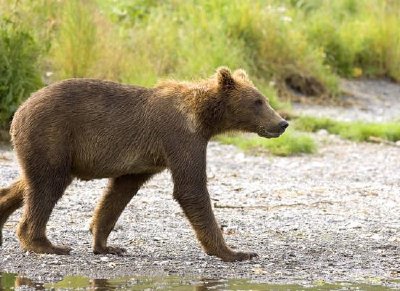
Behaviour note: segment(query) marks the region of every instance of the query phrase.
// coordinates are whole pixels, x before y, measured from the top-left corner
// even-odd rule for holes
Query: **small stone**
[[[383,238],[382,237],[380,234],[376,233],[370,237],[375,240],[379,240]]]
[[[329,135],[329,132],[325,129],[321,129],[317,131],[317,134],[321,136],[325,136]]]
[[[266,271],[264,269],[260,268],[254,268],[252,269],[253,273],[258,275],[261,274],[266,273]]]
[[[5,256],[3,259],[3,262],[5,262],[10,259],[11,256],[7,255],[9,256]]]
[[[104,262],[108,262],[109,260],[109,258],[104,256],[105,257],[101,257],[100,260],[100,261]]]
[[[389,242],[400,242],[400,238],[395,236],[393,236],[389,238],[388,241]]]
[[[113,268],[117,267],[116,266],[116,263],[112,262],[108,264],[108,267]]]
[[[360,222],[356,221],[352,221],[348,223],[346,227],[349,228],[357,229],[361,229],[362,228],[362,224]]]

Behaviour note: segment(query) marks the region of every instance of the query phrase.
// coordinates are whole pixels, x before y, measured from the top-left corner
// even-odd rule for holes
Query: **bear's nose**
[[[283,132],[289,125],[289,123],[288,122],[284,120],[285,121],[281,121],[279,124],[279,126],[282,130]]]

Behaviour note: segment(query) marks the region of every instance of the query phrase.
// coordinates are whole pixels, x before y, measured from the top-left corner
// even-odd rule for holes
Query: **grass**
[[[280,137],[275,139],[268,139],[256,136],[232,135],[222,135],[217,137],[217,141],[222,142],[220,143],[234,145],[243,150],[250,152],[267,151],[274,155],[283,156],[289,156],[293,155],[314,153],[316,151],[317,147],[313,139],[309,135],[295,132],[289,130]]]
[[[304,34],[309,42],[323,50],[326,56],[325,61],[335,72],[344,77],[388,77],[396,81],[400,81],[400,19],[398,15],[400,8],[400,2],[387,0],[370,0],[366,1],[350,0],[337,0],[333,1],[315,0],[307,1],[291,0],[287,2],[293,16],[299,23]]]
[[[30,32],[22,28],[12,19],[0,16],[0,127],[7,127],[11,118],[21,102],[33,91],[39,88],[42,84],[40,73],[37,67],[39,51],[39,47]]]
[[[145,0],[94,0],[80,1],[24,0],[18,1],[0,0],[3,13],[14,12],[19,15],[24,27],[30,28],[34,37],[41,40],[43,56],[42,67],[55,73],[52,81],[69,77],[94,77],[151,86],[160,78],[167,77],[186,79],[205,77],[222,65],[247,69],[258,85],[269,92],[284,88],[284,84],[288,77],[295,75],[311,77],[324,87],[329,94],[338,95],[338,76],[352,77],[365,76],[387,76],[395,80],[400,81],[400,19],[395,12],[400,10],[399,1],[381,0],[370,0],[366,1],[346,0],[329,1],[323,0],[259,0],[251,1],[229,0],[169,0],[165,1]],[[272,80],[276,86],[268,86]]]
[[[53,41],[50,53],[53,67],[57,72],[60,79],[71,77],[86,77],[90,75],[90,70],[97,59],[97,41],[96,27],[92,11],[93,7],[85,2],[77,0],[71,0],[64,4],[64,8],[61,15],[61,25],[58,29],[57,33]]]
[[[373,138],[378,138],[394,142],[400,140],[400,123],[398,122],[377,123],[359,122],[351,122],[337,121],[327,118],[319,118],[308,116],[302,116],[294,120],[294,125],[297,130],[311,132],[315,132],[321,129],[326,129],[329,133],[338,135],[346,139],[357,141],[367,141]]]
[[[400,8],[400,1],[380,0],[365,1],[347,0],[328,1],[324,0],[259,0],[251,1],[229,0],[169,0],[165,1],[145,0],[94,0],[80,1],[24,0],[18,1],[0,0],[1,7],[5,12],[14,11],[25,21],[24,26],[31,28],[34,35],[43,41],[45,59],[56,74],[55,80],[75,76],[106,77],[110,79],[151,86],[161,77],[195,78],[208,76],[217,66],[226,65],[233,68],[244,67],[264,88],[271,81],[281,85],[289,75],[297,75],[313,77],[326,88],[327,92],[334,95],[338,93],[338,76],[387,76],[395,80],[400,81],[400,19],[396,13]]]
[[[166,1],[138,0],[132,1],[90,0],[82,2],[77,0],[65,1],[58,1],[58,5],[53,5],[51,0],[40,0],[34,3],[28,0],[15,2],[4,0],[0,1],[5,9],[15,9],[36,28],[34,33],[40,37],[44,36],[49,47],[46,59],[55,75],[54,81],[59,79],[76,76],[95,77],[105,76],[109,79],[149,86],[153,85],[159,78],[168,77],[189,79],[209,76],[217,67],[224,65],[234,68],[241,67],[249,71],[258,84],[267,87],[271,80],[281,81],[291,74],[312,75],[332,91],[337,90],[336,77],[324,63],[324,55],[320,49],[309,44],[302,33],[293,25],[285,20],[286,15],[273,8],[276,2],[227,0],[181,1]]]

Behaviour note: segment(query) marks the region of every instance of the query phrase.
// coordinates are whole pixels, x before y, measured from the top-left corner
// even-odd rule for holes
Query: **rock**
[[[328,136],[329,134],[329,132],[325,129],[321,129],[316,132],[318,134],[316,135],[323,136]]]

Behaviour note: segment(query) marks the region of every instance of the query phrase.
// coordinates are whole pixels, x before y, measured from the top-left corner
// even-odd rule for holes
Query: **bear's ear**
[[[249,81],[248,75],[247,74],[245,70],[241,69],[238,69],[234,71],[233,76],[239,78],[243,80]]]
[[[229,89],[234,87],[235,83],[235,82],[230,70],[226,67],[221,67],[217,69],[217,76],[219,87],[223,89]]]

